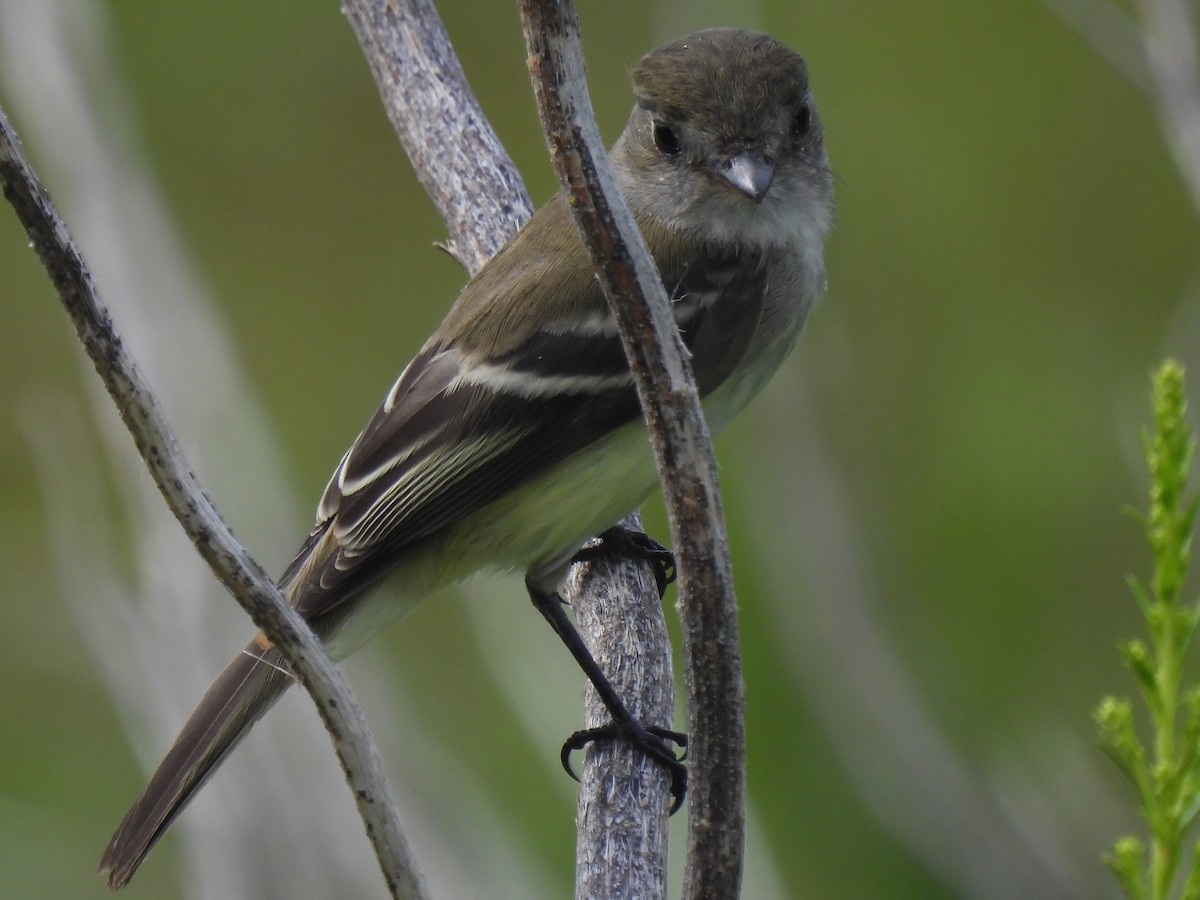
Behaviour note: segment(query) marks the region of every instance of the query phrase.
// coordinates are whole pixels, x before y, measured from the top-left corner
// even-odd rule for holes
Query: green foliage
[[[1182,664],[1200,613],[1200,604],[1180,602],[1191,550],[1191,536],[1198,500],[1187,493],[1187,478],[1196,445],[1187,425],[1182,366],[1168,359],[1153,376],[1154,431],[1142,441],[1150,477],[1150,506],[1143,521],[1155,568],[1148,586],[1133,578],[1131,588],[1146,621],[1149,641],[1131,640],[1120,647],[1124,661],[1133,674],[1150,716],[1153,744],[1143,744],[1137,733],[1130,701],[1106,697],[1094,713],[1104,748],[1135,786],[1149,833],[1149,847],[1136,837],[1120,837],[1106,861],[1128,896],[1137,900],[1166,900],[1181,868],[1185,837],[1200,810],[1200,687],[1181,692]],[[1183,877],[1182,898],[1200,900],[1200,847],[1197,843]]]

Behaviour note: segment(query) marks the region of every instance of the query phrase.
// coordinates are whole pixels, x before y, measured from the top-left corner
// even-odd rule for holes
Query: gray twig
[[[530,205],[519,178],[468,87],[433,7],[423,0],[393,5],[347,0],[344,6],[369,62],[387,113],[421,180],[446,223],[453,254],[474,273],[528,217]],[[576,890],[579,896],[662,896],[665,888],[667,781],[660,769],[622,746],[591,747],[583,767],[579,801]],[[657,593],[642,564],[607,560],[576,568],[565,589],[579,629],[600,666],[634,713],[648,721],[670,723],[673,707],[670,646]],[[589,690],[588,726],[607,722],[608,713]],[[642,527],[635,515],[624,522],[632,528]]]
[[[407,0],[403,3],[345,0],[343,7],[374,76],[384,108],[420,180],[441,215],[449,233],[446,248],[469,272],[474,273],[507,241],[530,216],[532,207],[519,175],[472,94],[440,20],[430,0]]]
[[[16,212],[74,324],[80,340],[105,385],[164,499],[201,555],[250,616],[283,654],[311,695],[330,734],[393,897],[422,898],[427,894],[403,833],[363,715],[344,680],[306,624],[228,529],[196,480],[164,418],[156,399],[124,347],[90,274],[54,206],[23,155],[19,140],[0,110],[0,186]]]
[[[713,453],[697,394],[664,289],[614,180],[596,129],[586,89],[577,18],[570,0],[522,0],[520,6],[539,111],[556,170],[614,312],[649,428],[666,500],[673,542],[679,565],[679,588],[692,767],[684,896],[734,898],[739,893],[744,845],[744,754],[743,697],[734,595]]]

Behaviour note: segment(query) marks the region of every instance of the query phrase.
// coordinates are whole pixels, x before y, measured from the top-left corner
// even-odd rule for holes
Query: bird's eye
[[[798,111],[793,121],[792,129],[793,136],[798,139],[803,139],[808,133],[811,126],[812,115],[810,104],[806,101]]]
[[[670,156],[678,155],[681,150],[681,144],[675,131],[667,125],[661,122],[655,122],[653,128],[653,136],[656,147],[664,154]]]

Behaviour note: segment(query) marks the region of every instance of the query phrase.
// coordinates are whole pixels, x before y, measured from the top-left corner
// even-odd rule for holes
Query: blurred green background
[[[1133,693],[1114,646],[1141,631],[1125,577],[1146,571],[1147,553],[1126,507],[1146,505],[1137,433],[1148,420],[1148,372],[1168,353],[1200,372],[1197,221],[1147,95],[1104,60],[1081,34],[1039,2],[927,0],[899,4],[829,1],[701,4],[579,0],[591,86],[601,129],[612,140],[628,112],[627,68],[656,43],[709,24],[766,29],[807,56],[837,180],[838,224],[827,250],[830,289],[785,371],[718,445],[742,619],[753,822],[747,898],[1110,897],[1100,858],[1118,834],[1138,827],[1132,793],[1096,747],[1090,712],[1103,693]],[[245,497],[214,496],[240,535],[276,573],[304,532],[327,475],[405,361],[446,311],[464,277],[433,245],[443,233],[391,132],[350,29],[333,1],[165,4],[130,0],[111,5],[108,38],[128,107],[101,110],[112,129],[133,129],[257,395],[284,452],[275,462],[300,508],[269,541],[246,530]],[[0,208],[0,384],[0,565],[6,593],[0,652],[0,897],[102,897],[93,869],[110,832],[144,780],[55,570],[37,451],[27,428],[43,408],[83,411],[95,395],[64,316],[10,210]],[[579,677],[513,582],[487,582],[423,608],[356,658],[350,676],[383,666],[401,683],[422,727],[476,778],[446,802],[471,817],[469,793],[490,792],[497,819],[550,896],[569,896],[573,844],[571,783],[554,771],[555,740],[577,725]],[[555,189],[529,90],[514,4],[447,0],[438,5],[474,88],[539,204]],[[523,702],[549,721],[545,740],[508,727],[517,716],[481,658],[483,648],[530,683]],[[129,897],[185,897],[173,838],[167,840],[129,890]],[[485,873],[449,896],[522,896]],[[19,0],[0,0],[6,46],[23,41]],[[184,451],[217,454],[230,435],[213,428]],[[507,618],[524,631],[514,647],[492,625]],[[388,718],[386,695],[367,703],[372,722]],[[387,751],[389,765],[404,767],[404,736]],[[47,151],[23,134],[35,165]],[[159,332],[157,351],[170,355],[171,333]],[[19,69],[0,88],[7,105]]]

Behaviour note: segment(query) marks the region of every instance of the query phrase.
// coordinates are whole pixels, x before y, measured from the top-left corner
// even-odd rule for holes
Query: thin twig
[[[384,108],[419,178],[442,217],[449,233],[446,249],[473,275],[531,216],[532,207],[517,170],[484,117],[462,71],[431,0],[406,0],[402,4],[375,0],[344,0],[343,7],[372,71]]]
[[[424,0],[393,4],[348,0],[343,5],[367,58],[389,119],[448,229],[453,253],[471,273],[477,270],[529,216],[529,202],[516,171],[472,95],[433,6]],[[610,745],[590,748],[580,777],[576,889],[583,896],[661,896],[665,889],[667,779],[660,770],[625,747]],[[577,568],[564,589],[580,631],[600,666],[634,714],[653,722],[669,723],[673,709],[670,647],[656,590],[638,561],[606,561]],[[589,690],[586,706],[588,726],[606,723],[609,714]],[[636,516],[625,524],[641,528]]]
[[[570,0],[521,0],[520,8],[540,115],[557,172],[615,314],[649,428],[663,486],[680,573],[679,590],[693,775],[690,797],[684,897],[737,897],[740,885],[744,842],[744,750],[743,699],[734,594],[712,450],[700,404],[665,292],[615,183],[595,125],[585,87],[577,18]]]
[[[56,288],[82,342],[165,500],[201,555],[258,626],[281,651],[314,700],[332,739],[393,897],[422,898],[427,894],[404,836],[361,710],[340,674],[306,624],[231,533],[195,479],[164,418],[157,401],[124,348],[93,281],[60,216],[34,174],[4,113],[0,110],[0,183]]]

